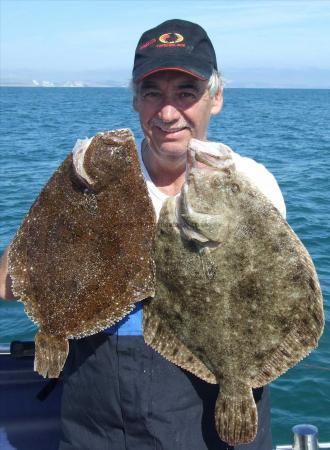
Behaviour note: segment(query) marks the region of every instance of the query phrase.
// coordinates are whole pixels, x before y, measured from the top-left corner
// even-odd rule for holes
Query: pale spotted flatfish
[[[156,236],[155,260],[156,268],[156,295],[144,308],[144,334],[146,342],[166,358],[206,381],[221,385],[215,409],[216,427],[221,438],[232,445],[254,441],[257,429],[257,411],[251,390],[269,383],[293,366],[315,348],[323,329],[324,322],[321,290],[312,260],[304,246],[276,208],[243,173],[236,170],[231,151],[226,145],[192,140],[188,150],[188,165],[186,181],[179,197],[168,199],[161,210]]]

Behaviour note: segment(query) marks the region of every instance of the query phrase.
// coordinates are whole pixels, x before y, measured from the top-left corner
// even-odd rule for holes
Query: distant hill
[[[0,79],[0,86],[7,87],[43,87],[47,88],[52,87],[111,87],[128,87],[128,82],[124,83],[116,81],[107,81],[103,82],[95,81],[89,81],[73,80],[63,81],[41,80],[36,80],[34,79],[30,80],[8,79]]]
[[[273,88],[330,89],[330,69],[304,68],[254,67],[236,68],[238,67],[227,67],[223,69],[223,73],[226,88]],[[90,70],[73,72],[39,71],[30,69],[12,70],[14,71],[3,70],[0,80],[0,86],[55,87],[129,87],[130,73],[129,69],[123,70],[113,71],[105,69],[92,71]]]

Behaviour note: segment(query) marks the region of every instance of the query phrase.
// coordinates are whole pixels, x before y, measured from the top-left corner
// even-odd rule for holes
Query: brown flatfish
[[[168,199],[161,210],[156,237],[155,259],[156,267],[156,295],[144,308],[144,334],[146,342],[166,358],[206,381],[221,385],[215,409],[216,427],[221,438],[231,445],[247,443],[255,439],[257,428],[257,412],[251,389],[261,387],[275,379],[303,358],[316,346],[323,329],[324,322],[321,291],[313,263],[306,249],[276,208],[243,173],[236,170],[231,150],[223,145],[192,140],[188,150],[187,178],[179,197]]]
[[[141,172],[133,136],[130,130],[122,129],[97,134],[93,139],[78,142],[73,155],[69,155],[55,172],[41,192],[25,218],[10,247],[9,258],[9,269],[13,282],[13,291],[24,302],[26,313],[40,328],[36,336],[35,368],[42,376],[58,377],[68,354],[68,338],[78,338],[96,333],[114,324],[133,309],[134,303],[154,294],[154,277],[155,273],[152,252],[155,224],[154,210]]]

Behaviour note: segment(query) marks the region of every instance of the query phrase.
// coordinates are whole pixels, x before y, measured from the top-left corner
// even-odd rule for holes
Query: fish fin
[[[232,395],[225,394],[220,391],[215,408],[215,416],[216,428],[221,439],[231,445],[245,444],[253,441],[256,436],[258,419],[256,406],[251,389],[246,386],[246,392],[241,396],[237,396],[233,393]]]
[[[53,336],[39,330],[35,338],[35,349],[34,370],[44,377],[53,378],[57,378],[59,375],[65,363],[68,354],[69,348],[68,340],[61,336]]]
[[[161,319],[157,315],[149,313],[147,304],[145,304],[143,310],[143,334],[146,343],[168,360],[178,366],[190,372],[199,378],[210,383],[217,384],[216,378],[213,374],[165,325]]]
[[[315,330],[306,330],[306,326],[302,325],[294,328],[292,330],[282,342],[278,345],[276,349],[267,361],[263,365],[261,371],[251,380],[251,387],[255,388],[263,386],[271,382],[296,364],[313,350],[317,346],[318,337],[315,333]]]

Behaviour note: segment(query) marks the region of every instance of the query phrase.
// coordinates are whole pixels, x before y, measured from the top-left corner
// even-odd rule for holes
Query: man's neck
[[[142,159],[152,181],[159,190],[167,195],[174,196],[180,192],[185,180],[186,165],[183,161],[176,165],[170,162],[160,160],[155,158],[152,153],[149,151],[147,143],[145,139],[142,143]]]

